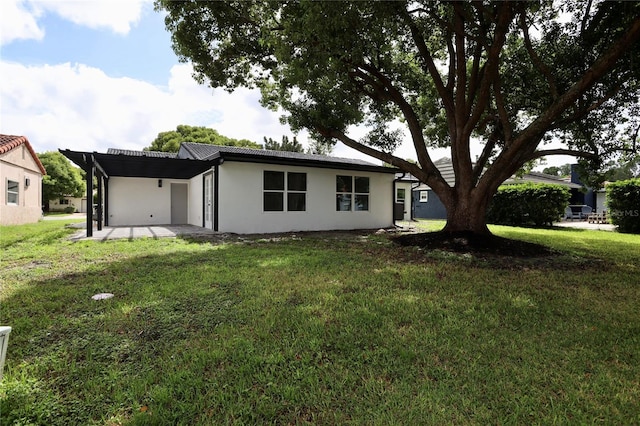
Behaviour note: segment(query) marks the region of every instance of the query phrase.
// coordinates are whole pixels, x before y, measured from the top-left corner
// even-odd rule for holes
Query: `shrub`
[[[64,208],[64,212],[67,213],[74,213],[75,211],[75,207],[71,206],[67,206],[69,207]]]
[[[635,179],[613,182],[606,186],[606,193],[609,215],[613,224],[617,225],[619,232],[632,233],[640,233],[640,177]]]
[[[532,224],[538,226],[547,224],[551,225],[562,216],[570,198],[570,192],[568,188],[560,185],[548,184],[522,183],[524,184],[504,185],[499,188],[492,201],[488,211],[487,220],[490,223],[510,225],[523,225]]]

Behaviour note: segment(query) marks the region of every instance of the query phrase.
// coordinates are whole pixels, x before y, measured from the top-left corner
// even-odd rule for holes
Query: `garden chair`
[[[3,370],[7,351],[9,335],[11,331],[11,327],[7,326],[0,326],[0,381],[2,380],[3,374]]]

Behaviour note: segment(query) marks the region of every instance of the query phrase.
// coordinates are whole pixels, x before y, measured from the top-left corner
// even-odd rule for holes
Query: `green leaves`
[[[260,87],[263,106],[286,112],[283,120],[296,132],[305,128],[313,137],[338,139],[356,149],[389,163],[389,155],[405,135],[382,131],[400,120],[411,136],[420,168],[410,167],[395,156],[403,168],[434,189],[449,210],[456,208],[453,200],[471,198],[469,188],[481,186],[486,201],[500,185],[527,162],[548,155],[569,154],[583,158],[605,157],[622,148],[628,149],[640,124],[640,68],[637,58],[640,53],[640,2],[475,2],[417,1],[411,2],[235,1],[221,2],[156,0],[156,8],[167,11],[166,24],[173,37],[173,48],[182,60],[192,62],[197,80],[231,90],[240,87]],[[427,148],[449,146],[458,184],[453,191],[438,172]],[[486,147],[475,170],[485,170],[482,180],[473,170],[472,144],[479,142]],[[373,128],[369,136],[358,141],[347,133],[355,126]],[[562,149],[543,150],[537,148],[553,142],[562,144]]]
[[[208,144],[223,146],[239,146],[259,149],[261,146],[254,142],[244,139],[239,140],[220,135],[215,129],[199,126],[178,125],[175,131],[160,132],[151,145],[143,150],[169,152],[178,152],[181,142],[190,142]]]
[[[48,173],[43,176],[43,202],[46,204],[49,200],[53,200],[65,196],[81,197],[87,189],[84,180],[81,170],[75,167],[60,153],[56,151],[41,153],[37,155]]]

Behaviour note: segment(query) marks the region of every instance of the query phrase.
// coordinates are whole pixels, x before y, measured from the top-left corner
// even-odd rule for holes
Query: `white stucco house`
[[[61,150],[64,155],[87,172],[87,194],[92,193],[92,176],[98,176],[96,219],[99,225],[124,226],[173,224],[190,224],[221,232],[242,233],[270,233],[296,231],[367,229],[393,226],[394,199],[397,169],[379,166],[361,160],[279,151],[262,150],[191,143],[183,143],[177,153],[112,149],[104,153]],[[89,224],[93,212],[89,209],[87,213]]]
[[[0,135],[0,225],[13,225],[38,222],[42,216],[42,178],[46,171],[28,140],[25,136]]]
[[[87,213],[87,201],[86,197],[64,196],[58,199],[50,200],[48,204],[49,210],[50,212],[59,211],[64,211],[67,209],[73,209],[74,212],[81,213]]]

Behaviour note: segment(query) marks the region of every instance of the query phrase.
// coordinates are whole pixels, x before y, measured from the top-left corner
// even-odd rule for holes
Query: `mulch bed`
[[[514,240],[491,235],[481,235],[470,233],[459,233],[429,232],[423,233],[405,234],[393,237],[392,240],[396,243],[402,246],[414,246],[429,250],[442,250],[460,253],[469,253],[479,255],[488,255],[531,258],[532,257],[543,257],[557,254],[557,252],[545,246],[518,240]]]

